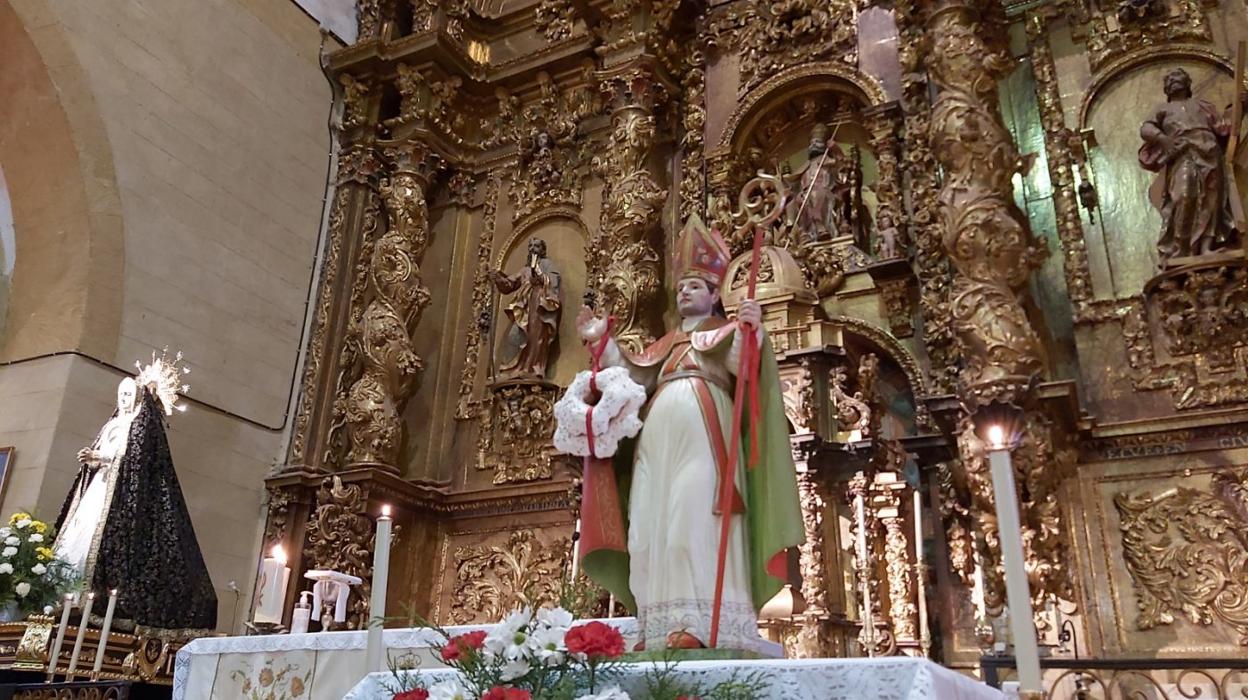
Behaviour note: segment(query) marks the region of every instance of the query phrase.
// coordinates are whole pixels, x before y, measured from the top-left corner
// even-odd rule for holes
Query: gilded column
[[[360,372],[346,392],[345,418],[349,442],[348,463],[378,466],[396,473],[404,436],[401,414],[424,364],[413,349],[412,334],[429,300],[429,291],[422,284],[419,265],[427,246],[429,234],[426,195],[432,177],[442,162],[425,143],[414,141],[386,151],[391,164],[388,177],[381,182],[380,191],[388,223],[386,232],[375,241],[368,266],[364,310],[348,331],[348,342],[357,354]]]
[[[802,658],[816,658],[829,656],[831,651],[828,626],[825,618],[828,612],[827,585],[823,532],[823,521],[826,504],[817,478],[809,472],[803,472],[798,475],[799,490],[806,540],[799,546],[802,596],[807,606],[798,636],[798,651]]]
[[[928,44],[921,16],[921,4],[916,0],[898,0],[895,4],[895,14],[899,30],[899,51],[903,77],[902,103],[904,111],[904,157],[911,199],[910,227],[907,233],[913,246],[914,264],[920,287],[919,303],[923,324],[923,343],[930,363],[932,392],[936,394],[952,393],[957,371],[957,351],[951,331],[949,300],[951,269],[943,247],[943,225],[938,216],[939,169],[929,141],[931,110],[928,79],[925,74]]]
[[[1039,265],[1044,248],[1035,240],[1013,198],[1012,177],[1023,169],[1023,162],[1000,115],[997,83],[1011,68],[999,6],[986,0],[939,0],[928,9],[929,71],[940,91],[933,106],[930,141],[934,154],[945,171],[945,182],[939,198],[945,250],[955,269],[950,298],[951,325],[964,362],[959,377],[959,395],[969,412],[997,400],[1018,403],[1025,398],[1042,370],[1039,339],[1028,321],[1020,297],[1032,270]]]
[[[1040,341],[1026,314],[1021,298],[1031,273],[1041,262],[1046,248],[1035,239],[1013,197],[1012,178],[1026,167],[1001,119],[997,84],[1011,69],[1003,7],[990,0],[938,0],[928,8],[927,29],[930,45],[929,70],[940,91],[933,106],[930,144],[946,175],[940,199],[945,249],[955,269],[950,298],[952,326],[963,365],[958,377],[958,395],[968,415],[998,404],[1020,409],[1019,425],[1008,426],[1021,436],[1012,451],[1019,490],[1025,551],[1032,594],[1038,601],[1051,594],[1069,598],[1063,525],[1056,499],[1057,485],[1072,461],[1069,452],[1055,448],[1052,424],[1031,405],[1033,390],[1043,371]],[[959,439],[963,481],[971,511],[986,542],[986,603],[990,611],[1000,610],[1002,577],[996,511],[982,443],[969,417],[962,420]]]
[[[602,176],[606,184],[601,229],[595,239],[589,263],[590,278],[601,294],[606,308],[616,319],[615,339],[630,350],[639,351],[654,339],[657,322],[652,311],[660,306],[657,297],[661,287],[661,265],[655,242],[660,234],[660,218],[667,194],[649,165],[656,138],[655,100],[665,90],[655,82],[651,67],[641,64],[598,76],[612,105],[610,138],[607,151],[593,160],[594,170]]]
[[[1047,37],[1047,23],[1043,15],[1036,14],[1028,17],[1026,24],[1040,114],[1045,136],[1045,147],[1056,215],[1057,231],[1064,255],[1064,270],[1068,296],[1074,308],[1076,319],[1085,314],[1092,295],[1089,265],[1074,176],[1075,162],[1074,149],[1081,149],[1077,134],[1066,126],[1053,54]]]

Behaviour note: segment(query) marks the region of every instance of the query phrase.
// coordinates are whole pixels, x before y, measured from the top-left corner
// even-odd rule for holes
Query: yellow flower
[[[50,548],[46,547],[36,547],[36,553],[37,557],[41,560],[49,560],[53,558],[54,553]]]
[[[40,534],[45,534],[48,530],[47,524],[41,521],[36,520],[32,522],[31,528],[36,532]]]
[[[13,514],[10,519],[9,524],[14,525],[19,521],[25,519],[31,519],[30,515],[24,512],[18,512]]]

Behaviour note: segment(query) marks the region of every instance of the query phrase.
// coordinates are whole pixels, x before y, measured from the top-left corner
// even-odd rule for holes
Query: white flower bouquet
[[[17,512],[9,519],[8,525],[0,528],[0,608],[19,611],[21,619],[35,612],[48,613],[75,581],[72,567],[65,562],[56,558],[51,547],[54,533],[48,524],[24,512]]]

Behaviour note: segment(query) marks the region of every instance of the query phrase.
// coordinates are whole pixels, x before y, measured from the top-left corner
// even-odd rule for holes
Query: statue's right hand
[[[601,318],[596,317],[594,311],[587,306],[583,306],[578,314],[576,321],[576,326],[581,337],[585,342],[590,343],[598,341],[606,331],[606,320]]]
[[[85,464],[89,463],[91,459],[93,451],[90,447],[85,447],[78,451],[77,456],[79,462]]]

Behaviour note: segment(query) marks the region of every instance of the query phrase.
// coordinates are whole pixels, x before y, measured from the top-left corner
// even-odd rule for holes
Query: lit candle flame
[[[994,449],[1004,449],[1005,445],[1005,436],[1004,429],[999,425],[994,425],[989,427],[988,432],[989,441]]]
[[[387,503],[386,505],[382,505],[381,509],[381,513],[382,517],[387,517],[387,518],[391,516],[391,508]]]
[[[279,544],[274,546],[271,557],[284,566],[287,561],[287,556],[282,546]]]

